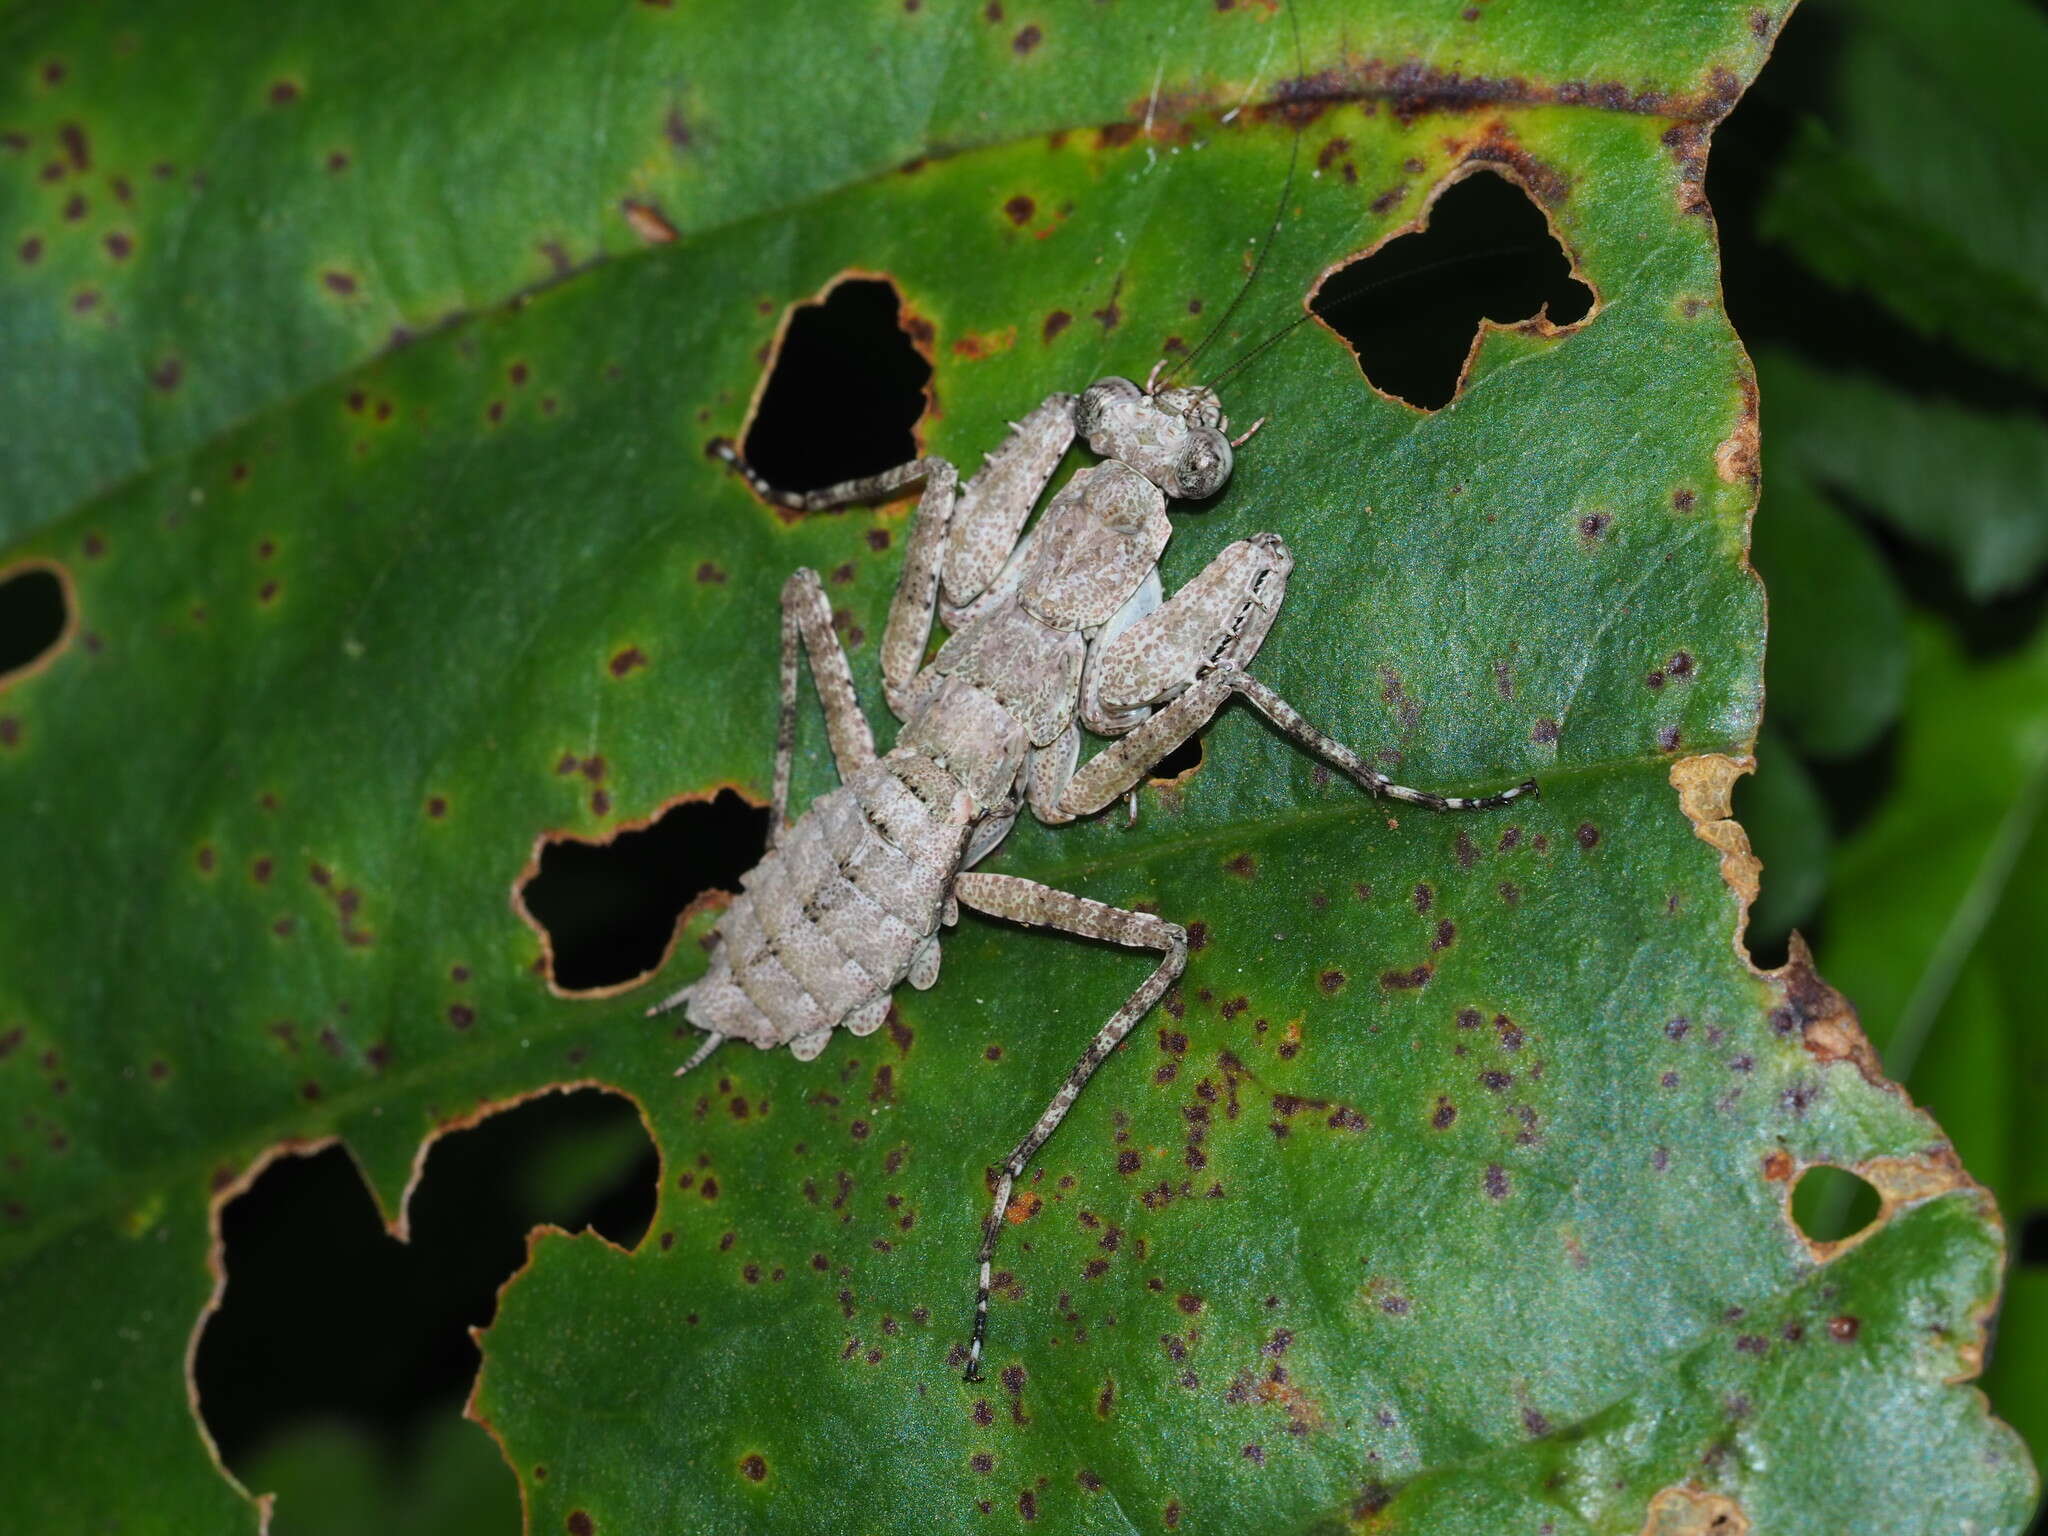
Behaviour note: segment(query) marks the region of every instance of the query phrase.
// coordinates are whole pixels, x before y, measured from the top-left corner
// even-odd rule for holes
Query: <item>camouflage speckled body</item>
[[[1018,424],[964,487],[949,461],[932,457],[804,496],[775,490],[726,445],[720,455],[778,505],[816,510],[924,484],[881,646],[885,698],[903,725],[894,749],[878,758],[820,578],[801,569],[783,587],[781,702],[770,848],[720,921],[707,973],[648,1011],[683,1007],[704,1039],[678,1072],[688,1072],[729,1037],[813,1059],[842,1025],[858,1036],[880,1027],[899,983],[928,988],[939,975],[939,929],[964,907],[1007,921],[1158,953],[1157,967],[1098,1031],[1038,1121],[1002,1164],[983,1231],[974,1329],[965,1359],[967,1380],[978,1380],[996,1246],[1013,1184],[1095,1071],[1182,972],[1188,933],[1167,919],[971,866],[1003,840],[1023,807],[1048,826],[1096,813],[1132,791],[1150,766],[1202,727],[1231,696],[1243,697],[1288,738],[1340,769],[1369,792],[1445,810],[1489,808],[1535,791],[1533,783],[1470,800],[1400,787],[1347,746],[1324,735],[1246,671],[1279,611],[1293,559],[1278,536],[1261,532],[1229,545],[1171,599],[1164,595],[1157,564],[1173,532],[1166,504],[1211,497],[1229,477],[1236,445],[1213,390],[1135,384],[1113,376],[1077,396],[1053,394]],[[800,656],[808,656],[842,785],[787,822]],[[1027,531],[1033,509],[1076,435],[1102,459],[1073,475]],[[935,617],[952,633],[929,665],[922,664]],[[1081,763],[1082,727],[1112,743]]]
[[[692,1025],[767,1048],[787,1043],[800,1060],[816,1056],[838,1025],[862,1036],[880,1027],[893,989],[906,979],[927,987],[937,976],[937,932],[951,883],[977,819],[967,787],[919,751],[900,748],[857,772],[849,783],[819,798],[743,879],[743,889],[717,924],[711,962],[685,1007]]]

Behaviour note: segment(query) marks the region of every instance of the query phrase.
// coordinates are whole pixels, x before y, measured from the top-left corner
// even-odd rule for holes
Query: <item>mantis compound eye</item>
[[[1196,427],[1189,432],[1186,444],[1172,466],[1171,478],[1174,484],[1164,487],[1175,498],[1185,500],[1202,500],[1214,495],[1229,479],[1233,466],[1233,452],[1229,442],[1220,431],[1207,427]]]

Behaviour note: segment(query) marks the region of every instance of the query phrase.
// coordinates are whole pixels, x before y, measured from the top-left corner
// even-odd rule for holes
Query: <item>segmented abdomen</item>
[[[838,1024],[864,1035],[881,1024],[890,996],[933,936],[972,826],[971,801],[958,781],[923,754],[901,749],[857,771],[845,785],[816,800],[742,880],[743,889],[718,922],[710,967],[690,992],[686,1015],[697,1028],[747,1040],[764,1048],[788,1043],[799,1057],[815,1055]]]

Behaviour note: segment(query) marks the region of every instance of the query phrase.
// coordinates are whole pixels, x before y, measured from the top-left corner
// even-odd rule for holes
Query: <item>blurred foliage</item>
[[[1820,969],[1854,1001],[1886,1067],[1942,1122],[1971,1171],[1996,1191],[2014,1244],[2007,1301],[1985,1387],[2040,1455],[2048,1445],[2048,1008],[2042,940],[2048,925],[2048,639],[2042,625],[2048,583],[2048,179],[2048,120],[2038,94],[2048,63],[2048,18],[2020,0],[1806,0],[1753,94],[1716,145],[1738,194],[1722,201],[1731,313],[1759,356],[1767,484],[1755,527],[1754,559],[1770,590],[1769,713],[1757,777],[1736,800],[1767,869],[1750,936],[1760,953],[1779,951],[1795,925],[1815,934]]]
[[[269,1490],[274,1494],[273,1536],[506,1536],[521,1529],[520,1501],[497,1446],[480,1426],[446,1412],[422,1420],[405,1451],[395,1453],[357,1419],[298,1419],[289,1421],[237,1470],[247,1486]]]

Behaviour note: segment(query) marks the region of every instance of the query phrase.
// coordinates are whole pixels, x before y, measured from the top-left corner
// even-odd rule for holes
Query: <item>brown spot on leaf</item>
[[[678,237],[678,232],[658,208],[648,203],[630,199],[622,202],[621,211],[630,228],[649,244],[672,244]]]
[[[1120,274],[1113,284],[1111,295],[1103,308],[1091,312],[1093,316],[1101,325],[1105,332],[1114,330],[1121,321],[1121,312],[1118,302],[1122,281]]]
[[[1738,381],[1742,398],[1735,426],[1717,448],[1715,458],[1717,474],[1726,483],[1744,483],[1754,490],[1759,480],[1759,435],[1757,390],[1753,379],[1744,376]]]
[[[1640,1536],[1746,1536],[1751,1528],[1747,1515],[1735,1501],[1723,1495],[1709,1492],[1692,1483],[1671,1485],[1659,1491],[1651,1500]]]

